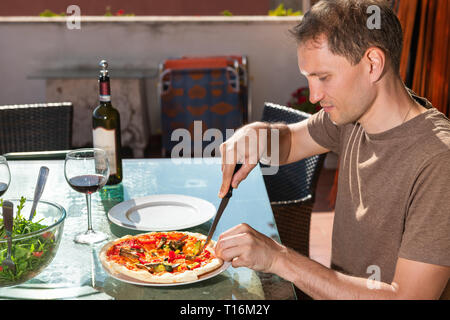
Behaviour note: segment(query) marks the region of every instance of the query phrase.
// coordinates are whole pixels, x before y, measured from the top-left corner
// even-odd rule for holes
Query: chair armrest
[[[65,159],[66,155],[70,150],[57,150],[55,151],[47,151],[25,152],[15,152],[7,153],[3,155],[7,160],[52,160]]]
[[[305,197],[300,199],[285,201],[275,201],[269,203],[272,205],[286,205],[290,204],[301,203],[314,200],[311,194],[310,194]]]

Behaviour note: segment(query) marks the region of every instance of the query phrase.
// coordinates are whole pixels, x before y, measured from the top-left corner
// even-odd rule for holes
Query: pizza
[[[134,236],[128,235],[113,241],[105,246],[100,253],[100,260],[109,273],[123,275],[142,281],[156,283],[178,283],[194,281],[202,275],[222,267],[223,259],[216,257],[214,249],[215,242],[211,240],[206,248],[202,252],[201,250],[206,240],[206,236],[198,233],[173,231],[169,232],[153,232],[141,234]]]

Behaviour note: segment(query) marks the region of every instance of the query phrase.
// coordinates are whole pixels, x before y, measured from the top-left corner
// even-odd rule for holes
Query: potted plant
[[[314,104],[312,104],[309,100],[309,89],[306,87],[301,87],[292,93],[291,98],[287,104],[287,106],[295,109],[301,111],[308,113],[313,114],[320,110],[320,106],[318,103]]]

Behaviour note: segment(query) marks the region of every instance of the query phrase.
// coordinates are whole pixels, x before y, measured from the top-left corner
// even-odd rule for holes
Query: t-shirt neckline
[[[420,122],[424,121],[427,116],[437,111],[426,99],[422,99],[414,95],[411,96],[421,105],[427,109],[426,111],[403,123],[397,126],[385,131],[378,133],[368,133],[364,131],[365,135],[371,140],[385,140],[393,138],[404,137],[408,137],[408,131],[415,128],[415,133]]]

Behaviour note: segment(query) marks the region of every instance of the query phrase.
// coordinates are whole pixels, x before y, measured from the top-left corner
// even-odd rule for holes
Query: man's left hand
[[[273,274],[272,267],[277,255],[279,255],[286,248],[274,240],[266,236],[252,228],[248,225],[244,223],[231,228],[220,235],[215,249],[217,256],[221,258],[225,261],[232,261],[232,267],[247,267],[256,271],[260,271]]]

